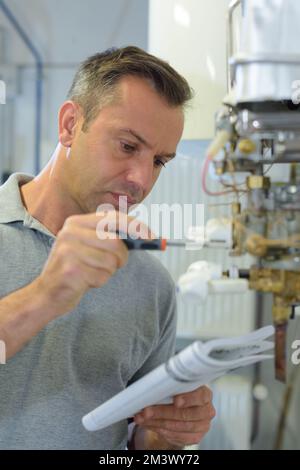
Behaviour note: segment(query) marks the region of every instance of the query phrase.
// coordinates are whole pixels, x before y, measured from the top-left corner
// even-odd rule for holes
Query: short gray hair
[[[103,106],[112,100],[115,96],[116,87],[121,78],[131,75],[143,78],[149,81],[160,96],[162,96],[170,106],[183,108],[193,97],[193,92],[185,78],[178,73],[166,62],[152,55],[137,47],[131,46],[117,49],[110,49],[87,58],[80,66],[75,76],[71,87],[68,94],[68,98],[81,106],[85,120],[83,130],[87,130],[88,124],[96,117]]]

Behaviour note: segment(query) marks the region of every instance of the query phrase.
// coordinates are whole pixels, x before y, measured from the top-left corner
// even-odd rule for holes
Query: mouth
[[[126,194],[117,193],[113,192],[108,193],[110,194],[115,202],[119,205],[121,201],[121,205],[124,204],[124,205],[126,204],[129,206],[133,206],[131,205],[137,204],[138,201],[130,197]],[[121,200],[120,202],[120,198],[122,198]]]

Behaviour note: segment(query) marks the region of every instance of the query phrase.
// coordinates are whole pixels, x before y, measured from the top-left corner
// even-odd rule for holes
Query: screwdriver
[[[122,240],[125,244],[129,250],[153,250],[166,251],[167,246],[180,247],[186,247],[186,243],[182,242],[171,241],[164,238],[152,239],[147,240],[143,239],[133,239],[128,237]]]

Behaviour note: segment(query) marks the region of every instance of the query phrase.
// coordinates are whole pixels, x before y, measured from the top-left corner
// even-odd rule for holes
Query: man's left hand
[[[159,437],[171,446],[171,448],[183,448],[184,446],[198,444],[209,430],[211,421],[214,417],[216,413],[212,403],[212,392],[208,387],[202,386],[194,391],[178,395],[174,397],[173,404],[167,405],[157,405],[146,408],[136,415],[134,418],[135,423],[142,426],[146,430],[150,431]]]

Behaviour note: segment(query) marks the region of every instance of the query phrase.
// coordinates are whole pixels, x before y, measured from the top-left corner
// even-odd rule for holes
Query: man
[[[89,411],[167,359],[174,351],[176,321],[174,288],[168,274],[156,260],[145,252],[129,252],[121,239],[105,239],[105,229],[98,231],[99,221],[111,213],[96,213],[98,206],[109,203],[119,210],[119,196],[126,196],[129,206],[142,201],[151,190],[163,166],[175,156],[176,148],[182,134],[184,104],[192,97],[188,83],[166,63],[133,46],[96,55],[84,61],[76,75],[67,100],[62,106],[59,115],[59,144],[48,164],[36,178],[15,173],[0,189],[0,339],[6,343],[8,362],[0,368],[0,448],[37,449],[125,449],[127,437],[127,422],[120,422],[100,432],[88,433],[81,424],[81,417]],[[136,426],[129,440],[129,449],[177,449],[200,441],[209,428],[214,412],[209,389],[203,387],[195,391],[175,397],[172,405],[153,406],[144,410],[134,418]],[[118,212],[118,230],[123,231],[131,218],[126,214]]]

